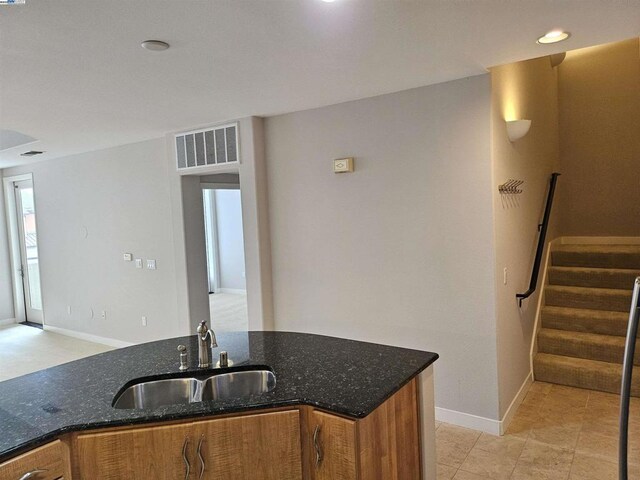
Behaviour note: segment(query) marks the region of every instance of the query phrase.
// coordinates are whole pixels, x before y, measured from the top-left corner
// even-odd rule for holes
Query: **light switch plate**
[[[354,171],[354,157],[349,157],[347,158],[335,159],[333,162],[334,173],[345,173]]]
[[[156,260],[154,259],[147,259],[147,269],[151,270],[155,270],[156,268]]]
[[[142,259],[135,259],[135,264],[136,268],[141,269],[143,268],[143,263]]]

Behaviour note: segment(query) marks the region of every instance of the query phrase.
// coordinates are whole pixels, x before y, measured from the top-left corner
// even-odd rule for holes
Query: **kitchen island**
[[[364,468],[383,469],[374,478],[428,478],[420,473],[420,443],[423,463],[433,456],[425,450],[425,435],[433,435],[433,403],[432,376],[427,372],[415,378],[437,360],[438,354],[318,335],[284,332],[237,332],[218,335],[218,347],[213,350],[213,359],[224,349],[233,363],[226,369],[197,369],[197,340],[196,336],[168,339],[115,350],[30,374],[0,383],[0,477],[4,478],[2,464],[18,463],[39,449],[55,447],[62,457],[61,475],[31,477],[39,479],[60,478],[118,478],[118,468],[124,468],[132,478],[210,478],[208,473],[230,467],[241,478],[371,478]],[[114,397],[133,381],[194,376],[265,368],[275,373],[276,385],[271,391],[255,395],[157,407],[153,409],[114,409]],[[190,367],[180,372],[177,345],[186,344]],[[285,470],[269,472],[272,462],[261,463],[270,453],[283,460]],[[229,459],[220,457],[225,445],[242,453],[241,458]],[[259,469],[249,476],[237,466],[245,463]],[[140,474],[131,471],[135,462],[145,463]],[[143,445],[151,445],[157,458],[149,457]],[[112,465],[117,457],[124,465]],[[431,465],[423,465],[423,471],[431,471]],[[22,462],[38,469],[37,463]],[[154,468],[167,473],[161,477]],[[376,465],[384,457],[384,466]],[[129,452],[133,458],[122,459]],[[247,444],[250,435],[257,437]]]

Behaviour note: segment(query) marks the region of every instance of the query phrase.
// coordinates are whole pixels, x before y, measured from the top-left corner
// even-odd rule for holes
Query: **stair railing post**
[[[640,276],[635,280],[626,338],[623,364],[621,388],[620,409],[619,448],[619,480],[628,480],[628,434],[629,408],[631,392],[631,385],[634,362],[634,357],[636,340],[638,329],[638,323],[640,316]]]

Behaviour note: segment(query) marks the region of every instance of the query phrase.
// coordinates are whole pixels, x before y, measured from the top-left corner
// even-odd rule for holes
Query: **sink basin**
[[[247,371],[221,374],[212,376],[206,379],[203,384],[202,393],[202,401],[227,399],[230,398],[238,398],[269,392],[275,387],[276,379],[272,371],[264,370],[255,370],[253,371]]]
[[[113,403],[113,407],[119,409],[154,409],[162,406],[195,403],[205,401],[239,398],[269,392],[275,387],[276,379],[274,373],[268,370],[251,370],[212,375],[203,379],[193,378],[174,378],[140,382],[130,386],[116,396]]]

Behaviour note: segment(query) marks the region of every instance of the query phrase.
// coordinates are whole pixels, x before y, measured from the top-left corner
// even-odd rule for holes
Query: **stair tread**
[[[534,361],[561,362],[561,363],[570,364],[583,369],[597,370],[603,372],[616,372],[621,375],[622,368],[621,364],[588,359],[576,357],[571,357],[540,352],[534,357]]]
[[[553,252],[565,252],[588,253],[621,253],[640,254],[640,245],[636,244],[567,244],[563,245],[558,245],[553,247]]]
[[[560,245],[553,248],[551,255],[553,266],[579,267],[625,269],[640,269],[640,245]]]
[[[627,295],[630,297],[632,294],[632,289],[616,289],[610,288],[588,287],[575,286],[559,285],[547,285],[547,290],[561,291],[574,293],[581,294],[591,294],[614,295]]]
[[[627,322],[630,314],[626,312],[590,309],[545,305],[541,309],[549,314],[568,315],[584,318],[599,317],[614,320],[622,320]]]
[[[536,380],[582,388],[620,394],[621,389],[622,365],[608,362],[556,355],[544,353],[538,353],[534,358],[534,375]],[[640,396],[640,376],[632,376],[631,395],[635,397]]]
[[[550,266],[548,269],[548,281],[549,285],[557,285],[596,288],[627,289],[632,289],[635,278],[640,277],[640,269],[636,268],[610,268],[602,266],[598,267],[578,266]]]
[[[539,331],[539,337],[554,338],[572,341],[573,342],[589,343],[603,346],[606,345],[617,347],[624,347],[625,343],[625,337],[599,334],[584,332],[570,331],[545,328],[541,328]]]
[[[539,352],[571,357],[587,359],[621,364],[623,360],[626,337],[622,336],[585,332],[571,331],[546,328],[540,328],[538,335],[538,344]],[[640,364],[640,343],[634,359],[634,364]]]
[[[554,329],[567,331],[619,336],[626,337],[629,313],[624,312],[577,308],[557,306],[543,306],[541,310],[541,324],[542,328]]]
[[[570,266],[553,265],[554,266],[549,266],[549,270],[559,271],[576,272],[592,273],[597,274],[606,272],[609,273],[615,273],[626,274],[636,272],[639,277],[640,275],[640,271],[636,268],[621,268],[599,267]]]

